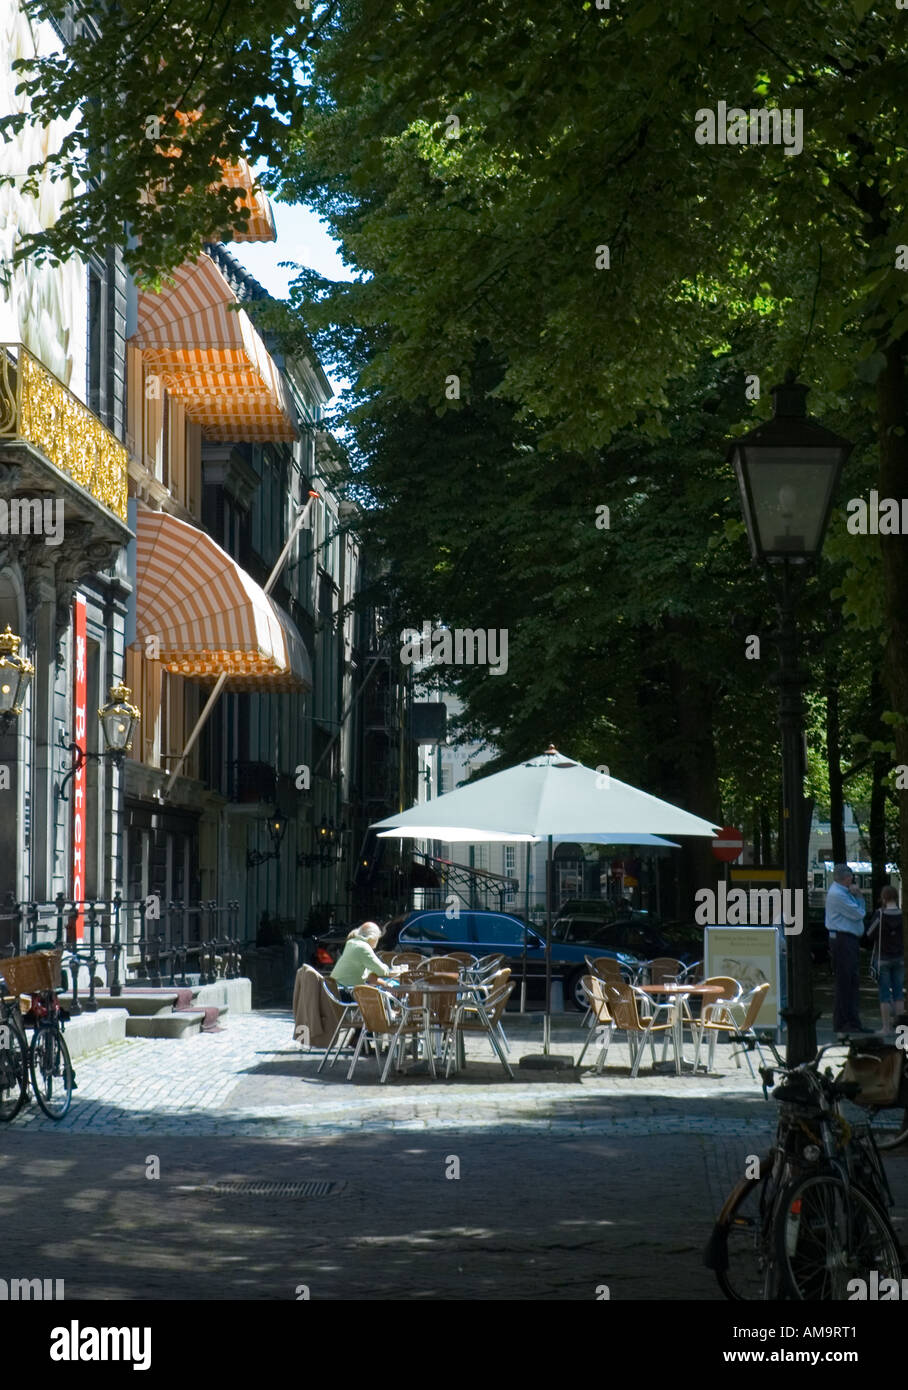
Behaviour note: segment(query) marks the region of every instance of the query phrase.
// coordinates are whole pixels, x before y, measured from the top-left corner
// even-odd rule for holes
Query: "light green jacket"
[[[331,978],[341,985],[352,988],[364,983],[368,975],[389,976],[390,968],[381,961],[364,938],[355,938],[347,942],[331,973]]]

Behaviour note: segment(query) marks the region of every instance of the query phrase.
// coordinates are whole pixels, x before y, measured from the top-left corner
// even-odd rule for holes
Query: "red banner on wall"
[[[73,740],[84,753],[87,739],[87,631],[85,598],[77,594],[74,599],[73,622],[74,651],[73,676]],[[86,811],[86,766],[83,761],[73,777],[72,803],[73,807],[72,830],[72,898],[76,903],[85,900]],[[67,934],[80,941],[84,935],[84,911],[78,907]]]

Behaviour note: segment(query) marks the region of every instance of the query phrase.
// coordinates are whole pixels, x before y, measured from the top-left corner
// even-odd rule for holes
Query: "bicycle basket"
[[[854,1099],[857,1105],[886,1107],[898,1104],[902,1077],[903,1053],[893,1045],[880,1049],[878,1056],[849,1056],[837,1080],[841,1082],[856,1082],[861,1087]]]
[[[8,993],[15,996],[59,988],[61,980],[61,967],[63,952],[62,948],[57,950],[44,950],[30,954],[0,960],[0,974],[6,981]]]

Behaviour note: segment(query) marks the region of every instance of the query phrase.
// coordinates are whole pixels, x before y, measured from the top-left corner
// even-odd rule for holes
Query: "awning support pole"
[[[177,762],[171,773],[163,794],[165,798],[169,797],[175,782],[209,717],[211,712],[221,693],[228,677],[223,672],[218,678]],[[298,534],[305,524],[312,504],[320,495],[311,490],[308,499],[301,511],[275,564],[264,587],[265,595],[270,594],[279,577]]]

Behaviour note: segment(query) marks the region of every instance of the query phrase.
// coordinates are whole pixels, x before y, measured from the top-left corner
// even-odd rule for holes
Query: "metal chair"
[[[463,973],[465,968],[463,964],[457,957],[448,954],[441,956],[434,956],[429,958],[426,971],[430,975],[437,974],[454,975],[459,978]]]
[[[595,1068],[597,1074],[601,1074],[606,1058],[615,1024],[614,1020],[610,1012],[605,991],[605,983],[597,976],[592,974],[583,977],[581,984],[590,1004],[590,1009],[594,1022],[581,1051],[577,1064],[579,1069],[591,1041],[600,1028],[605,1030],[605,1036]]]
[[[694,1018],[685,1000],[684,1003],[685,1019],[690,1027],[695,1046],[695,1070],[699,1061],[700,1047],[704,1032],[706,1021],[716,1021],[728,1004],[740,1000],[743,988],[735,978],[726,976],[711,976],[699,983],[720,989],[721,993],[711,999],[702,998],[699,1018]]]
[[[476,978],[485,978],[506,964],[508,959],[504,954],[494,953],[478,959],[470,971]]]
[[[514,1074],[500,1046],[497,1031],[508,1000],[515,987],[514,982],[508,982],[479,1004],[463,1000],[458,1003],[445,1044],[445,1054],[447,1061],[445,1076],[449,1078],[456,1048],[456,1035],[458,1031],[462,1033],[481,1033],[487,1035],[510,1079],[514,1080]]]
[[[386,991],[374,986],[364,985],[353,988],[353,992],[363,1018],[363,1027],[351,1063],[347,1079],[351,1079],[367,1036],[378,1053],[379,1038],[390,1038],[390,1043],[384,1068],[381,1072],[380,1083],[385,1083],[393,1060],[397,1057],[402,1039],[414,1036],[423,1036],[432,1077],[437,1076],[429,1028],[429,1010],[424,1006],[409,1006]]]
[[[317,1074],[321,1072],[327,1063],[336,1041],[338,1045],[331,1066],[335,1066],[343,1044],[337,1040],[342,1033],[348,1033],[362,1024],[357,1003],[353,1001],[342,999],[328,978],[323,978],[322,985],[333,1005],[342,1010],[332,1037],[317,1070]]]
[[[684,966],[678,959],[667,957],[658,957],[644,964],[649,971],[650,977],[649,984],[661,984],[677,980],[684,973]]]
[[[459,961],[462,967],[472,970],[476,967],[478,962],[475,956],[467,952],[449,952],[446,958]]]
[[[720,1032],[739,1034],[755,1040],[761,1064],[766,1064],[753,1026],[770,987],[769,982],[764,981],[746,994],[728,1001],[717,1001],[712,1016],[703,1023],[700,1038],[709,1032],[710,1042],[708,1069],[712,1071],[717,1037]],[[756,1078],[749,1051],[744,1052],[752,1078]],[[740,1069],[740,1056],[735,1052],[736,1065]],[[698,1041],[697,1052],[698,1058],[700,1045]]]
[[[605,981],[603,987],[615,1028],[626,1033],[632,1058],[631,1078],[636,1079],[647,1039],[650,1043],[652,1063],[656,1065],[654,1035],[661,1032],[665,1038],[674,1037],[675,1025],[672,1016],[674,1006],[669,1002],[662,1004],[649,1002],[654,1010],[650,1015],[641,1014],[638,1004],[638,998],[641,1002],[648,997],[624,982],[616,983]],[[660,1013],[667,1014],[667,1020],[661,1023],[657,1021]]]

